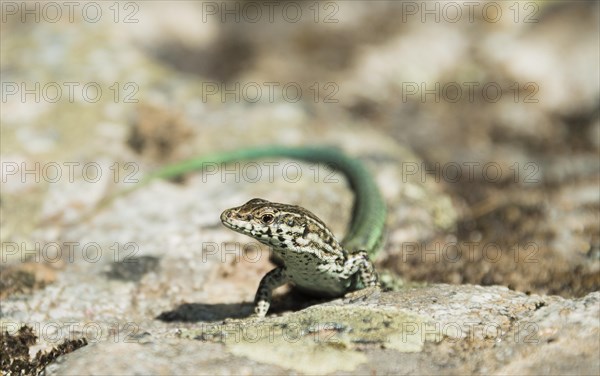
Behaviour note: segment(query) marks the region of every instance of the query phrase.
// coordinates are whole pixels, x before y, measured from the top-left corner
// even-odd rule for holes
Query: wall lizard
[[[265,158],[289,158],[328,164],[345,175],[355,195],[352,217],[347,234],[340,244],[322,221],[309,211],[299,206],[271,202],[261,199],[252,199],[242,206],[225,210],[221,215],[221,221],[228,228],[251,237],[271,247],[283,263],[262,277],[255,299],[255,314],[260,317],[265,316],[270,306],[272,290],[288,282],[305,292],[321,297],[338,297],[355,290],[378,285],[377,277],[369,257],[373,256],[383,236],[386,213],[385,203],[374,180],[361,162],[346,155],[337,149],[329,147],[300,147],[266,146],[221,153],[192,159],[164,167],[146,177],[138,187],[158,178],[174,178],[195,170],[200,170],[208,163],[224,163]]]

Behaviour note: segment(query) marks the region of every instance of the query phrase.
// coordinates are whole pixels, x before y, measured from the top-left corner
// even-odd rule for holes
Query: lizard
[[[168,179],[177,178],[191,171],[200,170],[208,163],[224,163],[265,158],[288,158],[317,163],[326,163],[345,175],[355,195],[352,212],[352,218],[346,235],[340,243],[323,221],[308,210],[299,206],[272,202],[263,199],[255,198],[241,206],[224,210],[220,217],[222,223],[230,229],[249,236],[271,247],[283,264],[270,271],[261,279],[254,301],[254,314],[259,317],[265,317],[270,307],[272,292],[275,288],[289,282],[304,292],[320,297],[340,297],[350,292],[373,286],[378,286],[378,279],[370,258],[374,256],[383,237],[386,215],[385,202],[372,176],[359,160],[348,156],[336,148],[320,146],[290,147],[275,145],[248,148],[191,159],[164,167],[147,176],[134,189],[158,178]]]
[[[241,206],[225,210],[221,215],[221,221],[228,228],[251,237],[271,247],[274,253],[283,264],[267,273],[261,280],[254,300],[256,317],[264,317],[269,309],[273,290],[287,282],[291,283],[302,292],[319,297],[337,297],[358,289],[377,285],[377,276],[366,251],[349,252],[343,248],[332,233],[320,219],[308,210],[299,206],[272,202],[258,198],[254,198]]]

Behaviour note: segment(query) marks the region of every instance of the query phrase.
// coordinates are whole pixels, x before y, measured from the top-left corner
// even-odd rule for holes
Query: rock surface
[[[156,323],[149,318],[138,323],[130,335],[115,342],[112,338],[96,342],[77,352],[65,356],[61,363],[48,369],[51,374],[115,374],[126,370],[132,374],[148,373],[189,374],[290,373],[321,374],[339,372],[362,374],[412,374],[416,373],[455,374],[473,373],[498,374],[594,374],[599,366],[597,338],[600,330],[598,322],[600,296],[597,292],[576,300],[567,300],[557,297],[529,296],[500,287],[433,285],[434,286],[408,288],[401,292],[376,294],[359,301],[339,300],[260,321],[236,320],[224,322]],[[198,317],[204,315],[198,307]],[[218,306],[206,310],[219,310]]]

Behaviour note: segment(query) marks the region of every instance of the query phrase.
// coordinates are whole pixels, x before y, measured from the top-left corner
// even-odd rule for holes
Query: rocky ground
[[[264,3],[250,2],[144,2],[75,4],[59,4],[3,2],[0,40],[2,69],[1,154],[2,163],[0,296],[4,373],[14,372],[23,360],[50,374],[586,374],[600,374],[600,239],[599,2],[476,2],[472,4],[401,2],[311,2]],[[271,268],[267,250],[220,225],[219,212],[256,196],[306,206],[343,237],[353,197],[342,176],[324,166],[281,160],[272,168],[263,161],[224,167],[176,181],[157,181],[108,202],[103,199],[128,188],[155,168],[186,158],[249,145],[333,145],[366,162],[388,203],[387,232],[376,265],[399,280],[401,289],[327,301],[314,300],[284,289],[277,293],[271,314],[263,321],[246,320],[259,279]],[[34,330],[19,333],[22,324]]]

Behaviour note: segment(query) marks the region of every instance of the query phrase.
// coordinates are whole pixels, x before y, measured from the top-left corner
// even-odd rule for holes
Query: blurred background
[[[34,242],[64,241],[103,227],[83,221],[101,198],[121,187],[129,173],[137,177],[167,163],[206,153],[274,143],[290,145],[332,144],[368,161],[390,205],[388,238],[379,265],[397,273],[406,281],[503,285],[523,292],[578,297],[597,290],[600,284],[599,149],[599,3],[595,1],[431,2],[392,1],[171,2],[2,2],[1,73],[2,242],[35,250]],[[3,296],[53,283],[64,264],[26,266],[10,247],[3,246]],[[120,204],[127,207],[172,204],[160,195]],[[443,200],[442,204],[424,214],[403,205]],[[406,188],[406,179],[427,186],[425,197],[415,198]],[[236,203],[208,193],[190,198],[221,201],[220,208]],[[114,223],[143,215],[117,211],[110,220]],[[389,155],[411,155],[410,164],[399,162]],[[329,224],[338,208],[322,209]],[[302,203],[303,194],[299,190],[292,199]],[[463,256],[455,257],[457,243]]]

